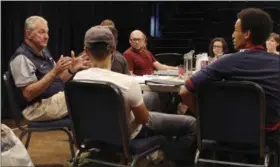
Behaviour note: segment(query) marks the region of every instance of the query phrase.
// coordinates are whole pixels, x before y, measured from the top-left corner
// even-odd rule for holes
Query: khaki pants
[[[68,115],[67,107],[65,97],[64,92],[58,92],[58,93],[54,95],[47,99],[44,99],[40,102],[38,102],[24,109],[23,114],[26,119],[32,121],[41,121],[54,120],[62,118]]]

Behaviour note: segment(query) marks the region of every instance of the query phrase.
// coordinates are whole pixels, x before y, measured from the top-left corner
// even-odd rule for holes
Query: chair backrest
[[[154,56],[156,60],[163,64],[169,65],[172,66],[177,66],[184,63],[183,56],[183,54],[177,53],[157,53],[159,54],[155,54]]]
[[[19,123],[19,122],[22,118],[22,108],[20,104],[19,103],[19,98],[23,98],[22,94],[21,93],[19,88],[18,90],[15,86],[13,78],[10,72],[8,71],[6,71],[3,76],[3,80],[4,80],[5,87],[7,91],[8,100],[9,104],[12,114],[13,117],[17,123],[18,125]]]
[[[263,158],[264,148],[264,138],[265,116],[265,97],[263,89],[258,85],[252,82],[243,81],[239,82],[231,81],[223,81],[219,82],[216,82],[202,86],[198,89],[197,96],[197,103],[196,107],[197,115],[198,141],[198,147],[202,150],[202,140],[206,140],[237,144],[240,146],[244,145],[256,148],[260,148],[260,154]]]
[[[97,81],[81,80],[77,81],[73,80],[66,84],[65,89],[65,95],[69,113],[72,123],[72,127],[74,134],[76,144],[78,148],[88,147],[99,148],[105,146],[107,149],[107,146],[122,148],[126,156],[129,154],[128,149],[128,127],[127,123],[123,97],[121,92],[118,86],[114,85],[113,83]]]

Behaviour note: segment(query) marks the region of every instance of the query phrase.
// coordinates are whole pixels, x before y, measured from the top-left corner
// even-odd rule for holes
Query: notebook
[[[149,79],[151,80],[147,80],[146,79],[145,84],[149,85],[149,83],[156,84],[164,85],[173,86],[179,86],[184,85],[184,82],[176,81],[167,80],[161,79]]]
[[[155,70],[154,75],[158,75],[171,76],[179,76],[178,70],[158,70],[160,71],[156,71]]]

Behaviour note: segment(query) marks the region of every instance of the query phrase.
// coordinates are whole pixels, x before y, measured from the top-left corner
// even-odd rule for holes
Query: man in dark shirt
[[[23,112],[23,116],[28,120],[35,121],[42,121],[62,118],[68,114],[63,90],[64,88],[64,82],[68,81],[72,77],[74,73],[81,69],[87,68],[86,63],[87,61],[85,56],[75,58],[73,52],[71,52],[72,58],[61,55],[60,59],[56,62],[52,59],[51,55],[46,47],[49,39],[48,31],[49,31],[47,22],[44,18],[37,16],[31,16],[25,20],[25,40],[17,49],[11,59],[10,64],[10,71],[16,88],[19,92],[16,97],[20,108]]]
[[[113,53],[112,60],[112,65],[111,70],[115,72],[118,72],[124,74],[130,75],[130,73],[128,69],[128,65],[127,61],[123,55],[118,51],[117,50]],[[118,31],[115,27],[111,26],[108,26],[108,27],[112,33],[114,37],[116,46],[117,46],[118,40]]]
[[[130,75],[130,73],[128,69],[128,65],[127,61],[124,57],[120,52],[116,50],[113,54],[112,58],[112,62],[111,69],[112,71],[124,74]],[[103,26],[107,26],[109,28],[113,35],[115,39],[115,43],[117,47],[118,41],[118,31],[115,26],[115,24],[112,20],[108,19],[104,20],[103,20],[100,25]]]
[[[202,69],[194,75],[186,80],[185,88],[180,91],[180,93],[185,104],[192,108],[192,92],[202,84],[208,83],[214,81],[218,81],[223,79],[227,80],[244,81],[251,81],[257,83],[263,88],[265,92],[267,108],[266,115],[266,125],[274,124],[280,120],[280,58],[265,51],[263,45],[271,32],[273,27],[273,23],[269,15],[265,12],[259,9],[249,8],[241,11],[237,16],[238,18],[235,24],[235,28],[232,36],[235,49],[240,50],[239,52],[226,55],[206,67],[207,68]]]
[[[128,68],[128,64],[126,60],[122,54],[118,51],[116,51],[113,53],[112,60],[112,65],[111,69],[112,71],[124,74],[130,75]]]

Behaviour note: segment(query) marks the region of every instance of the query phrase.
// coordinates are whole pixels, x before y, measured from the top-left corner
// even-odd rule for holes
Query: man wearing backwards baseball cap
[[[188,148],[194,144],[195,138],[195,119],[192,117],[181,115],[176,115],[153,112],[149,112],[143,102],[143,97],[141,91],[140,86],[132,76],[130,76],[114,72],[110,70],[112,53],[115,51],[115,46],[113,34],[111,32],[107,27],[97,26],[91,28],[86,32],[84,42],[84,49],[91,63],[91,68],[79,72],[75,75],[74,80],[78,80],[83,79],[88,80],[107,81],[115,83],[121,90],[126,101],[126,110],[128,117],[128,126],[129,134],[131,139],[139,137],[143,129],[156,133],[160,133],[163,135],[177,136],[177,142],[172,143],[172,147],[184,157]],[[170,160],[176,160],[169,157],[175,153],[171,152],[165,152]],[[143,127],[142,125],[147,125]]]

